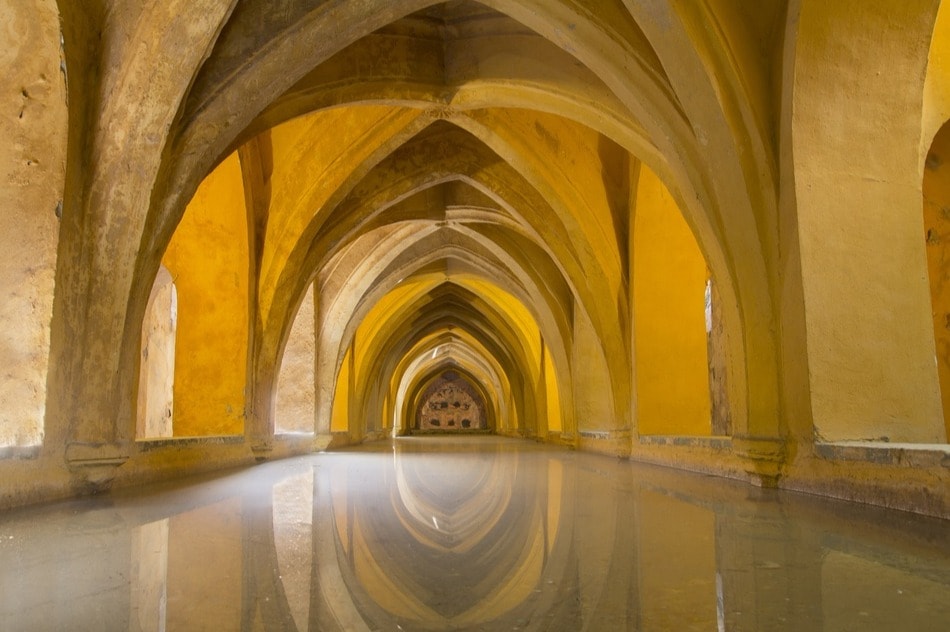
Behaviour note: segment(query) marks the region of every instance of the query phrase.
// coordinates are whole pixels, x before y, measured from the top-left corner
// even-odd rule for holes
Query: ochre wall
[[[556,370],[552,361],[550,353],[545,344],[543,357],[544,383],[544,390],[546,397],[547,423],[547,428],[549,432],[562,432],[562,417],[561,404],[558,390]]]
[[[237,154],[232,154],[204,180],[189,205],[164,255],[163,262],[172,274],[178,291],[178,330],[176,346],[173,427],[175,436],[227,435],[243,433],[248,335],[248,248],[247,225],[242,178]]]
[[[925,157],[930,148],[930,142],[937,132],[950,117],[950,2],[941,2],[936,18],[928,58],[927,76],[925,81],[921,146],[921,152]]]
[[[0,363],[4,373],[0,381],[0,447],[37,445],[42,443],[54,280],[58,231],[57,206],[62,203],[67,118],[63,77],[59,69],[59,24],[56,3],[52,0],[1,0],[0,15],[5,44],[0,51],[0,65],[3,69],[0,126],[0,169],[4,175],[0,183],[0,323]]]
[[[943,414],[947,435],[950,436],[950,124],[946,124],[939,132],[927,157],[923,181],[923,208],[933,315],[934,334],[943,408]]]
[[[338,375],[336,388],[334,392],[331,423],[330,428],[332,432],[344,432],[349,430],[349,405],[351,374],[351,366],[353,362],[352,346],[347,352],[340,367]]]
[[[798,24],[792,110],[792,152],[803,286],[807,361],[815,439],[822,441],[937,442],[944,437],[934,350],[925,248],[922,236],[919,148],[924,81],[929,41],[912,35],[935,5],[924,1],[888,2],[804,0]],[[874,55],[853,55],[854,50],[875,50]]]
[[[707,273],[706,263],[690,229],[663,183],[645,166],[641,171],[637,195],[634,235],[634,311],[638,434],[707,435],[711,434],[711,410],[708,375],[707,344],[704,317],[704,298]]]

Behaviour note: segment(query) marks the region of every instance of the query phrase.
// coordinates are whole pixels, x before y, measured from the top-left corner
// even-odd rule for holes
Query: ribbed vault
[[[734,143],[732,111],[696,113],[703,123],[692,123],[656,48],[649,40],[651,18],[619,5],[592,14],[579,6],[501,2],[397,2],[371,14],[325,5],[292,5],[273,13],[254,3],[238,3],[197,76],[177,121],[172,148],[150,208],[144,253],[161,253],[200,177],[234,150],[240,155],[253,251],[248,263],[254,285],[246,432],[265,450],[274,431],[275,385],[299,303],[314,288],[314,431],[328,435],[341,405],[353,419],[350,440],[392,427],[395,404],[396,368],[420,341],[457,327],[463,329],[506,377],[506,393],[520,434],[547,432],[546,401],[573,404],[563,439],[577,442],[574,423],[587,424],[596,437],[621,442],[633,422],[632,224],[647,169],[661,177],[689,226],[721,294],[722,319],[728,330],[731,412],[737,431],[758,433],[777,421],[754,411],[775,409],[774,342],[770,337],[769,264],[758,252],[772,229],[750,210],[761,196],[750,192],[749,163],[756,154],[736,146],[744,159],[710,165],[701,148],[717,135]],[[768,161],[754,173],[768,185]],[[149,275],[156,259],[142,258],[142,273]],[[312,39],[332,21],[333,36]]]
[[[533,253],[501,276],[543,277],[523,299],[545,318],[546,337],[555,343],[558,376],[571,374],[571,361],[580,356],[598,367],[596,383],[609,384],[607,403],[584,414],[611,417],[594,422],[606,427],[629,428],[630,373],[629,219],[641,163],[664,178],[696,236],[714,277],[719,280],[735,358],[746,360],[731,367],[737,428],[747,428],[750,410],[775,408],[774,342],[769,339],[768,262],[761,258],[758,239],[773,230],[749,213],[748,185],[723,191],[729,164],[704,165],[701,148],[715,128],[730,129],[723,117],[706,120],[698,137],[644,28],[621,7],[594,15],[575,7],[502,3],[449,3],[424,9],[429,3],[393,3],[368,16],[320,6],[294,6],[265,18],[253,2],[237,6],[195,81],[178,122],[173,158],[163,166],[169,194],[154,196],[152,241],[169,234],[200,174],[234,149],[240,149],[258,245],[251,273],[259,275],[250,408],[253,434],[267,436],[273,409],[272,386],[296,307],[311,283],[322,278],[320,301],[338,316],[324,321],[335,324],[388,276],[365,266],[352,252],[397,253],[414,241],[393,236],[423,233],[441,221],[455,230],[429,240],[428,247],[444,248],[460,234],[473,243],[466,251]],[[465,184],[478,199],[479,220],[461,221],[444,192]],[[331,300],[337,280],[348,268],[360,282],[346,287],[344,301]],[[333,38],[309,39],[334,19]],[[305,56],[285,43],[290,34],[300,44],[312,45]],[[338,332],[320,332],[320,357]],[[560,24],[577,34],[566,43]],[[737,179],[749,165],[735,164]],[[144,251],[161,251],[161,240]]]
[[[171,0],[146,6],[118,1],[32,0],[9,11],[11,23],[30,25],[12,44],[8,97],[11,175],[1,194],[11,209],[2,284],[9,299],[0,318],[25,334],[2,341],[0,359],[16,368],[0,448],[39,462],[0,460],[9,499],[106,487],[117,478],[126,481],[379,438],[404,429],[413,398],[439,371],[459,370],[485,389],[496,431],[772,483],[789,476],[801,488],[827,492],[845,441],[885,444],[943,442],[947,433],[934,359],[942,309],[927,291],[927,255],[943,256],[921,230],[921,201],[942,187],[933,138],[947,119],[946,7],[936,0],[883,3],[807,0],[529,0],[342,2],[334,0]],[[913,497],[938,514],[925,490],[939,488],[941,468],[908,474],[898,456],[849,470],[866,495],[911,503],[893,482],[916,476]],[[162,430],[141,430],[138,401],[153,401]],[[177,300],[149,301],[161,269],[162,288]],[[32,479],[36,467],[50,474],[42,490]]]

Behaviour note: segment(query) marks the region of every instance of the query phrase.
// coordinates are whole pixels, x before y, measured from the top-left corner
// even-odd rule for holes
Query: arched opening
[[[936,135],[926,158],[922,184],[924,225],[932,307],[936,360],[940,385],[945,433],[944,441],[950,434],[950,121],[944,124]]]
[[[489,422],[489,409],[481,392],[462,372],[455,369],[448,369],[428,379],[416,396],[410,398],[412,405],[412,424],[411,433],[452,433],[485,432],[490,431],[492,426]]]
[[[136,439],[172,437],[173,433],[174,377],[178,303],[177,290],[173,279],[167,268],[161,266],[155,280],[146,310],[142,330],[136,429]]]
[[[314,285],[311,283],[298,309],[282,356],[275,397],[275,430],[278,434],[297,433],[313,433],[315,425],[315,294]]]
[[[729,434],[731,430],[728,404],[725,336],[718,296],[704,257],[691,230],[664,184],[645,166],[640,169],[635,213],[633,259],[634,330],[636,373],[637,428],[640,435],[671,435],[704,436]]]
[[[518,406],[512,405],[512,388],[505,368],[478,339],[467,332],[455,329],[430,335],[415,345],[394,368],[388,385],[386,402],[383,408],[383,427],[391,424],[394,437],[412,434],[418,397],[425,384],[430,382],[433,376],[450,369],[463,372],[470,383],[477,386],[488,408],[486,413],[487,419],[496,421],[489,426],[498,434],[512,431],[518,427],[517,412]]]
[[[177,343],[175,353],[174,433],[175,437],[238,435],[243,433],[249,333],[249,258],[247,221],[242,173],[237,154],[230,154],[202,183],[189,204],[162,258],[162,263],[174,277],[178,300]]]

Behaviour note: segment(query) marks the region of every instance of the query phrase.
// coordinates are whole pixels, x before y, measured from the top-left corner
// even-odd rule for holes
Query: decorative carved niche
[[[433,432],[460,432],[476,430],[483,430],[488,428],[484,399],[469,381],[454,371],[446,371],[426,389],[421,398],[415,417],[415,429]]]

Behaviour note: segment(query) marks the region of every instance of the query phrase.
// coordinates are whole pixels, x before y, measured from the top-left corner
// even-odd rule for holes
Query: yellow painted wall
[[[248,245],[243,183],[237,154],[232,154],[203,181],[188,207],[164,255],[163,262],[173,276],[178,292],[178,325],[175,362],[173,432],[175,436],[193,436],[239,434],[243,433],[248,332]]]
[[[352,346],[347,352],[342,363],[338,376],[333,402],[331,422],[331,432],[346,432],[349,428],[350,369],[352,362]]]
[[[707,346],[704,313],[704,296],[707,273],[706,263],[691,231],[666,186],[645,166],[641,171],[637,196],[634,235],[634,306],[638,429],[640,434],[707,435],[711,434],[711,409],[708,380]]]
[[[547,399],[547,429],[551,432],[558,432],[562,431],[562,414],[559,393],[558,391],[556,371],[549,351],[545,345],[543,354],[544,360],[545,392]]]
[[[930,280],[934,333],[944,421],[947,436],[950,436],[950,218],[947,211],[950,207],[950,123],[938,132],[926,162],[923,181],[923,208],[927,248],[928,270]]]
[[[260,307],[265,315],[269,313],[275,294],[279,289],[277,281],[289,254],[318,209],[323,209],[328,198],[345,180],[353,168],[377,149],[377,143],[384,142],[418,116],[418,111],[384,106],[358,106],[349,108],[333,108],[293,119],[271,130],[274,159],[274,169],[271,179],[273,190],[268,216],[268,232],[261,263]]]
[[[927,75],[925,80],[921,152],[927,152],[932,138],[950,116],[950,2],[942,2],[937,13],[928,59]]]
[[[930,43],[912,35],[915,25],[924,24],[924,3],[809,0],[800,4],[791,114],[792,162],[800,252],[809,386],[814,438],[823,441],[938,442],[945,436],[936,368],[925,249],[921,233],[921,176],[919,162],[924,63]],[[873,47],[874,55],[853,55],[851,51]],[[757,350],[746,349],[752,358]]]

